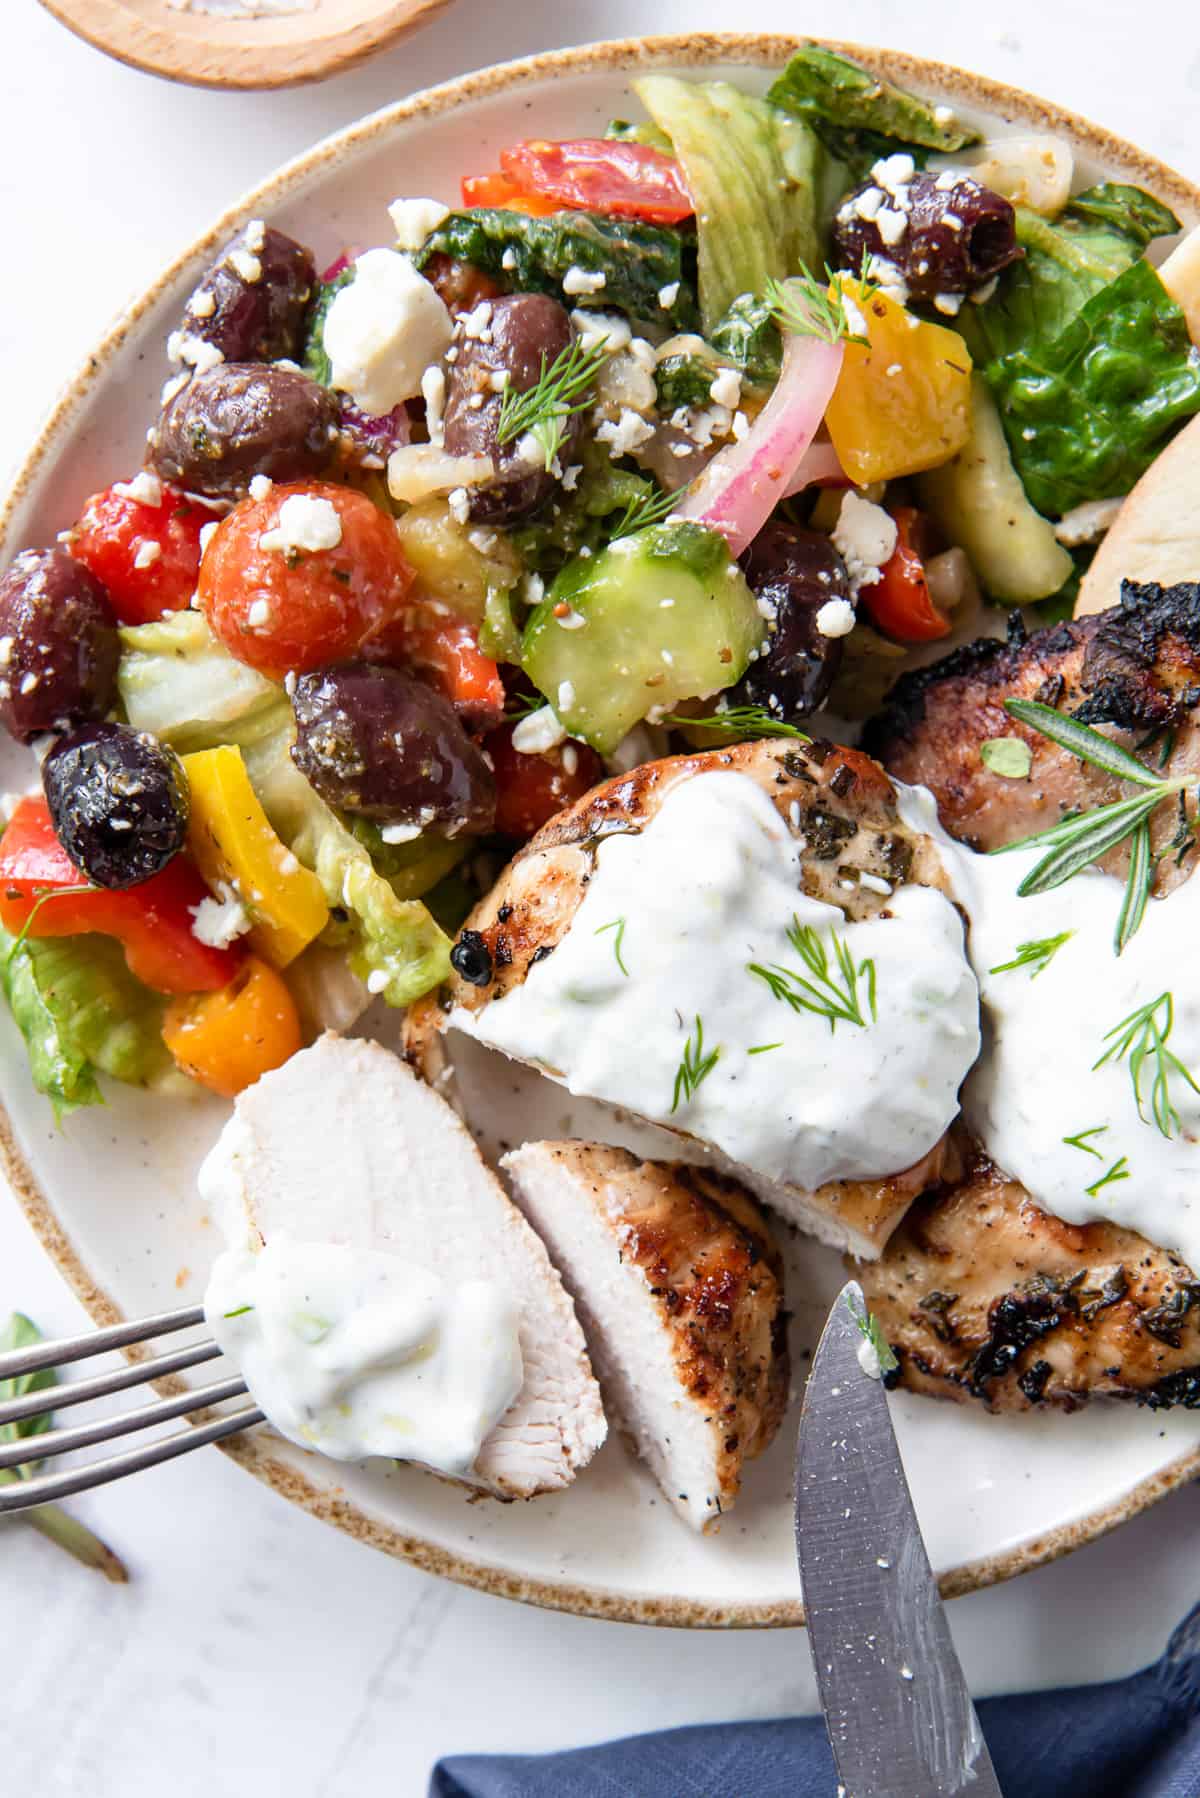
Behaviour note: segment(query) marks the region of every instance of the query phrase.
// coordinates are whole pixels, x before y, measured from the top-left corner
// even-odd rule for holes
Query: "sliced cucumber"
[[[666,523],[617,540],[597,557],[577,558],[565,567],[524,628],[522,665],[553,706],[566,730],[609,754],[634,725],[649,714],[670,712],[683,699],[709,695],[736,683],[765,634],[753,594],[720,535],[692,523]]]

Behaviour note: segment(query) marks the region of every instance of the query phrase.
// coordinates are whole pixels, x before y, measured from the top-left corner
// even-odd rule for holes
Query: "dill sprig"
[[[869,345],[869,338],[863,334],[860,308],[867,303],[877,290],[877,284],[867,277],[867,257],[858,276],[858,294],[846,294],[843,283],[847,271],[834,272],[826,263],[824,283],[806,270],[783,281],[768,280],[763,296],[780,328],[791,335],[812,336],[831,345],[843,341]]]
[[[1119,955],[1142,923],[1153,884],[1155,863],[1149,836],[1149,819],[1162,803],[1194,783],[1194,777],[1164,779],[1099,732],[1036,701],[1006,699],[1006,712],[1077,757],[1113,777],[1141,788],[1135,794],[1065,818],[1048,829],[1002,847],[993,854],[1037,847],[1047,852],[1017,887],[1020,897],[1047,891],[1060,885],[1122,843],[1130,841],[1130,858],[1123,898],[1114,932],[1114,952]],[[1182,854],[1195,834],[1195,822],[1187,819],[1184,805],[1183,826],[1171,845]]]
[[[797,1012],[805,1010],[828,1020],[832,1034],[840,1020],[864,1028],[877,1018],[875,963],[870,957],[855,965],[844,937],[831,932],[836,971],[832,971],[825,941],[812,926],[802,925],[795,916],[786,936],[812,977],[773,963],[769,968],[757,963],[748,964],[748,971],[766,984],[773,996]],[[865,988],[866,1010],[858,992],[861,979]]]
[[[1030,967],[1030,979],[1035,978],[1044,971],[1058,951],[1076,933],[1070,928],[1054,936],[1020,943],[1013,959],[989,968],[988,973],[993,974]]]
[[[1166,990],[1153,1001],[1137,1009],[1106,1032],[1103,1040],[1110,1045],[1092,1066],[1097,1069],[1112,1061],[1127,1061],[1139,1118],[1148,1123],[1143,1078],[1149,1063],[1150,1081],[1148,1101],[1154,1122],[1163,1136],[1169,1139],[1181,1129],[1181,1120],[1170,1094],[1171,1077],[1180,1078],[1200,1096],[1200,1087],[1188,1068],[1167,1046],[1174,1024],[1173,996]]]
[[[623,512],[611,534],[611,541],[633,534],[665,520],[681,499],[681,494],[651,489],[639,498],[628,501]]]
[[[689,1033],[682,1058],[675,1077],[673,1100],[670,1110],[673,1115],[683,1098],[690,1101],[705,1078],[709,1075],[719,1059],[720,1046],[705,1053],[703,1027],[701,1019],[698,1014],[695,1019],[694,1041],[693,1033]]]
[[[31,933],[32,927],[42,907],[56,899],[85,894],[96,890],[89,882],[61,887],[32,888],[35,902],[7,953],[6,964],[12,962],[25,944]]]
[[[1131,1177],[1128,1167],[1126,1155],[1121,1155],[1098,1179],[1085,1189],[1089,1196],[1096,1197],[1104,1187]]]
[[[898,1359],[887,1340],[878,1318],[867,1310],[860,1314],[848,1300],[847,1308],[857,1328],[873,1349],[877,1358],[881,1375],[889,1375],[898,1369]]]
[[[1073,1147],[1096,1158],[1103,1160],[1103,1152],[1086,1139],[1107,1133],[1109,1126],[1102,1125],[1087,1128],[1078,1132],[1072,1136],[1065,1136],[1061,1139],[1064,1145]]]
[[[599,935],[612,931],[616,932],[613,943],[614,953],[617,964],[622,974],[628,978],[629,971],[622,957],[623,940],[626,926],[626,919],[621,917],[597,928],[594,934]]]
[[[731,740],[749,740],[759,738],[788,738],[808,742],[813,739],[798,727],[777,718],[764,707],[748,704],[701,716],[674,714],[664,716],[657,721],[667,727],[697,729]]]
[[[538,381],[526,392],[518,392],[509,384],[503,389],[496,441],[500,447],[529,433],[543,452],[547,469],[553,463],[561,447],[568,418],[587,408],[590,399],[589,390],[607,358],[606,337],[584,350],[581,338],[575,337],[548,366],[543,351]]]

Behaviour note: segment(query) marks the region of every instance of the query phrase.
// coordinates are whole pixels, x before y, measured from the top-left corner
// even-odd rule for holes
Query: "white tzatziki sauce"
[[[1113,941],[1125,883],[1107,874],[1086,870],[1048,893],[1019,897],[1016,888],[1045,850],[980,855],[951,842],[937,827],[935,801],[923,788],[902,794],[901,811],[910,825],[936,834],[957,895],[970,919],[969,951],[981,988],[984,1044],[981,1057],[963,1092],[965,1118],[996,1164],[1021,1183],[1042,1207],[1071,1224],[1102,1220],[1125,1226],[1200,1268],[1200,1091],[1200,1002],[1195,973],[1196,942],[1200,939],[1200,880],[1192,878],[1163,900],[1151,899],[1140,927],[1119,957]]]
[[[415,1461],[455,1477],[470,1473],[483,1442],[521,1390],[523,1375],[516,1306],[510,1294],[492,1282],[472,1281],[453,1289],[440,1277],[390,1254],[321,1242],[297,1241],[278,1233],[257,1253],[242,1249],[226,1250],[214,1264],[204,1301],[207,1322],[226,1355],[237,1364],[256,1403],[281,1436],[335,1459],[349,1461],[379,1456]]]
[[[907,1168],[934,1147],[958,1111],[960,1084],[979,1051],[978,993],[965,953],[961,917],[946,896],[921,886],[904,886],[886,902],[886,916],[849,924],[838,909],[800,891],[801,847],[762,789],[743,773],[716,771],[679,782],[643,831],[609,837],[598,846],[594,873],[567,932],[550,956],[530,968],[524,983],[474,1014],[458,1009],[447,1023],[518,1059],[536,1063],[568,1088],[689,1132],[755,1173],[811,1190],[827,1182],[891,1174]],[[831,1018],[797,1003],[803,983],[818,996],[841,995],[847,1016]],[[826,960],[827,979],[805,962],[795,939],[800,932],[811,953]]]

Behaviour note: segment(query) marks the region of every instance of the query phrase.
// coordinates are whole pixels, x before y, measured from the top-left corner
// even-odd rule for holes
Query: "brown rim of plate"
[[[399,0],[377,5],[369,17],[335,22],[329,30],[321,28],[323,15],[308,11],[246,18],[160,9],[160,16],[133,9],[127,0],[41,0],[42,5],[62,24],[98,50],[144,72],[186,84],[220,89],[269,90],[325,79],[344,72],[429,21],[453,0]]]
[[[696,34],[599,43],[535,56],[455,79],[395,104],[319,143],[242,197],[119,318],[66,387],[17,474],[0,516],[0,553],[4,548],[15,510],[118,346],[181,275],[241,224],[293,194],[314,175],[403,124],[444,114],[501,91],[568,74],[646,69],[653,66],[780,65],[805,38],[776,35]],[[499,1596],[595,1618],[678,1627],[730,1628],[796,1626],[805,1620],[800,1600],[721,1605],[679,1597],[647,1598],[510,1573],[491,1563],[465,1558],[372,1517],[336,1492],[318,1487],[273,1454],[269,1438],[234,1438],[219,1447],[289,1500],[358,1539],[428,1571]],[[1130,180],[1147,186],[1190,220],[1200,219],[1200,189],[1166,165],[1080,116],[1003,83],[904,53],[820,40],[894,79],[1004,118],[1061,133]],[[1119,1526],[1200,1473],[1199,1447],[1138,1482],[1116,1501],[1004,1551],[952,1567],[940,1576],[941,1592],[948,1598],[981,1589],[1058,1558]],[[38,1238],[98,1325],[120,1321],[123,1315],[90,1274],[41,1190],[16,1140],[7,1111],[0,1104],[0,1161]]]

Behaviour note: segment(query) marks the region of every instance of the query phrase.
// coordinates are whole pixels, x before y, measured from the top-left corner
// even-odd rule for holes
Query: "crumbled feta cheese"
[[[568,465],[563,474],[561,483],[565,492],[572,492],[576,490],[583,471],[583,463]]]
[[[884,509],[851,491],[844,494],[837,523],[832,533],[833,542],[845,561],[853,591],[878,580],[881,569],[894,552],[897,541],[896,523]]]
[[[470,496],[467,488],[462,485],[451,490],[448,496],[448,505],[452,515],[460,525],[467,525],[470,515]]]
[[[605,352],[612,355],[631,346],[632,331],[628,321],[621,314],[576,308],[571,314],[571,321],[580,338],[581,351],[589,353],[603,344]]]
[[[335,295],[325,319],[323,343],[331,365],[331,385],[348,393],[363,412],[382,416],[420,392],[422,373],[450,347],[453,329],[449,313],[433,286],[416,270],[410,259],[390,249],[375,249],[355,259],[355,279]]]
[[[389,204],[388,211],[396,237],[396,246],[401,251],[413,252],[420,249],[428,237],[449,217],[449,208],[439,201],[431,198],[400,198]]]
[[[517,268],[517,258],[515,249],[510,245],[503,253],[501,260],[502,269],[509,273]]]
[[[895,198],[901,198],[901,190],[907,188],[915,176],[916,168],[914,159],[910,154],[901,152],[893,154],[876,162],[870,171],[872,180]]]
[[[578,751],[574,743],[568,741],[562,748],[561,760],[563,769],[568,776],[574,776],[578,768]]]
[[[951,169],[944,171],[938,175],[935,184],[937,190],[943,192],[951,191],[958,185],[961,178],[961,172]]]
[[[134,568],[138,570],[144,570],[150,567],[160,559],[162,552],[160,543],[152,539],[143,539],[140,543],[134,559]]]
[[[206,897],[196,905],[188,908],[193,919],[192,935],[209,947],[223,949],[252,928],[252,921],[234,888],[222,881],[217,887],[221,898]]]
[[[289,698],[293,697],[295,693],[297,685],[297,675],[294,670],[290,670],[285,674],[284,681],[285,692]]]
[[[365,983],[368,991],[371,995],[376,996],[386,991],[391,977],[387,970],[382,968],[369,970]]]
[[[444,430],[443,415],[446,393],[446,383],[444,371],[436,362],[425,369],[421,378],[421,392],[425,402],[427,427],[430,443],[439,446],[444,443]]]
[[[272,491],[274,484],[272,478],[262,473],[254,475],[249,484],[248,492],[251,499],[256,502],[260,502],[266,499]]]
[[[815,621],[818,632],[828,638],[838,638],[848,635],[855,626],[856,616],[854,607],[845,599],[833,599],[824,603],[817,611]]]
[[[729,408],[714,404],[706,408],[690,413],[684,426],[685,432],[698,447],[708,447],[713,440],[730,434],[733,418]]]
[[[265,246],[266,225],[262,219],[252,219],[247,225],[243,234],[245,244],[248,250],[255,254],[259,254]]]
[[[625,407],[644,416],[653,413],[657,404],[657,390],[654,375],[656,362],[652,356],[648,363],[635,354],[631,343],[629,351],[611,355],[599,370],[595,384],[596,406],[601,416],[613,418]]]
[[[499,540],[496,532],[478,527],[474,527],[467,534],[469,543],[482,555],[490,555],[496,548]]]
[[[0,664],[6,664],[11,661],[15,642],[14,635],[4,635],[0,640]]]
[[[190,332],[174,331],[168,338],[168,357],[173,362],[181,362],[190,366],[196,373],[202,373],[224,362],[225,358],[218,346]]]
[[[119,496],[153,508],[161,507],[163,500],[163,486],[160,477],[151,471],[142,469],[130,482],[115,482],[112,491]]]
[[[482,300],[472,310],[461,317],[459,323],[462,336],[467,339],[485,342],[491,342],[491,327],[493,316],[493,306],[490,300]]]
[[[557,695],[557,709],[559,713],[570,710],[574,703],[576,695],[573,683],[568,679],[559,684]]]
[[[677,302],[681,284],[679,280],[665,285],[660,288],[657,295],[659,307],[664,310],[670,310]]]
[[[865,189],[848,202],[848,209],[859,219],[865,222],[874,222],[881,208],[885,205],[886,197],[881,188],[873,186]]]
[[[432,494],[445,494],[456,488],[473,486],[489,480],[495,471],[491,456],[450,456],[442,448],[428,444],[402,445],[391,453],[387,466],[387,479],[390,494],[394,499],[412,504]]]
[[[565,273],[562,279],[562,291],[568,295],[579,295],[600,292],[606,285],[606,277],[603,271],[587,271],[573,264]]]
[[[894,247],[904,235],[908,224],[907,213],[897,208],[881,207],[875,220],[876,228],[883,243],[890,247]]]
[[[253,285],[261,281],[263,269],[260,259],[241,246],[230,250],[226,259],[237,275],[248,285]]]
[[[546,705],[518,721],[512,733],[512,746],[519,754],[539,754],[554,748],[566,740],[567,733],[551,705]]]
[[[380,830],[381,839],[387,844],[395,846],[414,840],[421,835],[422,825],[418,822],[396,822],[383,825]]]
[[[948,106],[943,104],[935,107],[933,116],[936,124],[941,128],[945,129],[954,124],[956,117],[954,110]]]
[[[201,289],[192,295],[187,308],[191,315],[197,318],[204,319],[213,316],[216,308],[216,297],[210,289]]]
[[[900,268],[893,262],[883,256],[873,255],[868,257],[865,272],[867,279],[875,284],[885,296],[903,306],[908,300],[908,284]],[[919,320],[914,317],[913,324],[920,324]]]
[[[733,411],[739,406],[741,395],[741,375],[736,369],[728,368],[721,370],[711,383],[709,389],[710,398],[716,403]]]
[[[26,695],[35,690],[39,684],[40,677],[37,673],[27,672],[21,679],[18,690],[21,695]]]
[[[560,613],[556,607],[554,614],[555,621],[559,628],[566,630],[575,630],[583,628],[587,622],[585,616],[566,604],[565,609]]]
[[[642,369],[652,375],[657,366],[658,358],[655,348],[647,339],[640,337],[633,337],[629,345],[629,354]]]
[[[887,366],[885,373],[889,377],[893,377],[903,373],[903,365],[897,361]]]
[[[735,441],[741,441],[749,434],[750,424],[747,414],[740,410],[735,413],[731,425],[731,434]]]
[[[945,315],[955,317],[961,308],[964,296],[960,294],[944,293],[934,295],[933,302],[935,308]]]
[[[199,546],[202,558],[207,550],[208,546],[219,527],[218,521],[211,521],[202,527],[199,536]]]
[[[1123,496],[1083,502],[1065,513],[1055,526],[1055,535],[1059,542],[1070,548],[1098,541],[1112,525],[1123,503]]]
[[[260,597],[253,602],[247,612],[247,624],[249,628],[255,630],[263,628],[270,623],[271,611],[268,601],[264,598]]]
[[[282,503],[274,527],[259,534],[259,547],[264,550],[277,550],[285,554],[292,552],[317,552],[337,548],[343,540],[341,514],[328,498],[293,493]]]
[[[653,427],[639,414],[626,406],[616,421],[604,420],[595,429],[596,440],[608,444],[610,459],[616,459],[631,452],[653,436]]]
[[[165,408],[189,383],[190,377],[189,373],[180,372],[169,379],[163,386],[160,396],[160,404]],[[152,426],[147,437],[152,440],[156,434]]]
[[[524,597],[527,604],[532,607],[540,604],[545,595],[545,584],[543,578],[538,574],[531,572],[525,577],[524,588]]]

